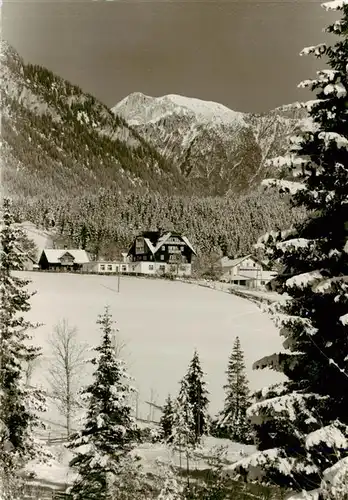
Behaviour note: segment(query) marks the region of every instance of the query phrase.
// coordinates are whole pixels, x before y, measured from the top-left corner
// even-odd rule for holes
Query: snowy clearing
[[[40,483],[53,483],[67,486],[74,481],[76,474],[68,465],[73,455],[71,451],[66,449],[62,443],[61,445],[49,447],[55,458],[46,464],[39,464],[32,462],[25,468],[29,472],[34,472]],[[144,472],[156,474],[159,470],[158,461],[162,463],[172,463],[176,466],[180,467],[180,459],[178,453],[174,453],[165,445],[160,443],[156,444],[144,443],[134,450],[134,453],[140,457]],[[203,457],[210,457],[216,448],[221,446],[226,447],[226,458],[231,464],[241,458],[241,452],[248,456],[256,451],[254,446],[248,446],[235,443],[225,439],[219,439],[210,437],[206,437],[203,442],[201,453]],[[203,459],[192,459],[191,464],[192,468],[197,470],[206,469],[208,465],[207,461]]]
[[[47,365],[51,361],[47,338],[56,324],[65,317],[72,326],[77,326],[79,338],[93,346],[99,342],[99,332],[96,322],[98,314],[102,313],[105,305],[109,305],[119,331],[120,338],[127,344],[123,354],[131,373],[136,379],[135,385],[139,392],[139,418],[149,418],[149,408],[145,401],[149,401],[153,390],[153,400],[161,405],[169,392],[176,397],[179,381],[184,375],[195,348],[198,350],[210,393],[210,413],[214,414],[222,408],[224,396],[225,370],[235,337],[239,335],[245,355],[251,390],[283,380],[281,375],[268,370],[252,371],[252,364],[258,359],[281,349],[281,339],[269,316],[248,300],[187,283],[128,277],[121,277],[120,293],[117,293],[117,277],[107,276],[22,272],[21,276],[32,280],[31,288],[38,292],[32,299],[32,310],[27,316],[33,321],[45,324],[33,332],[34,342],[43,348],[44,354],[39,367],[34,373],[32,382],[41,384],[47,388]],[[45,418],[63,423],[57,414],[51,415],[53,408]],[[161,414],[157,410],[153,416],[157,420]],[[87,376],[81,383],[89,382]]]

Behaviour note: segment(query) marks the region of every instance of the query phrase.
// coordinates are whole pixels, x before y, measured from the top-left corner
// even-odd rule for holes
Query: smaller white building
[[[273,278],[277,275],[277,273],[268,269],[261,261],[249,254],[247,256],[231,259],[228,257],[224,257],[220,259],[221,271],[221,276],[220,280],[229,283],[255,289],[262,289]]]
[[[99,261],[92,261],[85,265],[83,269],[86,272],[98,273],[103,274],[110,274],[129,273],[129,263],[123,261],[113,261],[101,260]]]

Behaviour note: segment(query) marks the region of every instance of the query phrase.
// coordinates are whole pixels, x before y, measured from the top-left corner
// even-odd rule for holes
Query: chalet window
[[[100,269],[101,271],[105,271],[105,265],[100,265]]]
[[[112,265],[108,265],[107,268],[109,271],[112,271]]]
[[[161,248],[162,251],[165,251],[165,247],[164,244]]]
[[[181,246],[180,249],[182,251],[184,251],[184,246]]]
[[[119,272],[119,266],[115,266],[117,267],[115,268],[116,272]]]
[[[149,270],[153,270],[154,268],[154,267],[151,263],[149,266]]]
[[[162,260],[164,260],[164,256],[162,253],[160,256],[160,260],[164,261]]]
[[[159,268],[162,272],[163,271],[165,270],[165,265],[160,265]]]
[[[127,269],[128,268],[124,265],[122,265],[122,271],[126,271]]]

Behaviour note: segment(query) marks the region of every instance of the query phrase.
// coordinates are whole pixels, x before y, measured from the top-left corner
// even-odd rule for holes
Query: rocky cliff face
[[[286,151],[288,136],[293,133],[304,113],[294,105],[286,106],[261,115],[236,112],[220,104],[176,95],[169,95],[157,98],[138,93],[132,93],[111,109],[115,115],[123,117],[134,130],[156,148],[158,152],[178,167],[183,176],[199,190],[213,194],[223,194],[229,191],[238,192],[248,190],[269,174],[266,164],[267,159],[282,154]]]

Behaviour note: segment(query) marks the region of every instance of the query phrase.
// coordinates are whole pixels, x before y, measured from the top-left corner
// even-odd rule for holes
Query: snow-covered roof
[[[154,249],[154,253],[158,251],[164,243],[168,240],[171,235],[171,232],[169,232],[164,234],[163,234],[158,240],[156,245]]]
[[[221,259],[221,264],[223,268],[232,268],[236,266],[248,258],[253,258],[251,259],[256,260],[250,254],[245,256],[233,259],[228,258],[230,257],[225,257]]]
[[[182,238],[184,241],[189,247],[193,252],[196,256],[196,253],[193,247],[186,236],[182,236]]]
[[[46,249],[42,251],[46,256],[48,262],[52,264],[56,264],[60,263],[60,259],[67,253],[71,255],[74,259],[74,262],[78,264],[82,264],[90,262],[90,260],[85,250],[67,249]]]
[[[151,242],[149,238],[145,237],[144,240],[151,252],[154,254],[158,251],[161,247],[172,235],[176,237],[176,234],[169,231],[169,232],[164,233],[157,241],[156,245],[154,246]],[[180,236],[185,244],[190,248],[196,256],[196,252],[187,237],[185,236],[180,235]]]
[[[148,247],[152,253],[155,253],[155,248],[152,244],[149,238],[144,238],[144,240]]]
[[[231,259],[228,257],[224,257],[220,259],[220,263],[222,268],[225,269],[229,269],[233,268],[242,263],[245,259],[250,259],[256,263],[260,264],[262,267],[267,269],[267,264],[261,261],[257,258],[252,255],[253,254],[248,254],[248,255],[241,257],[233,259]]]

